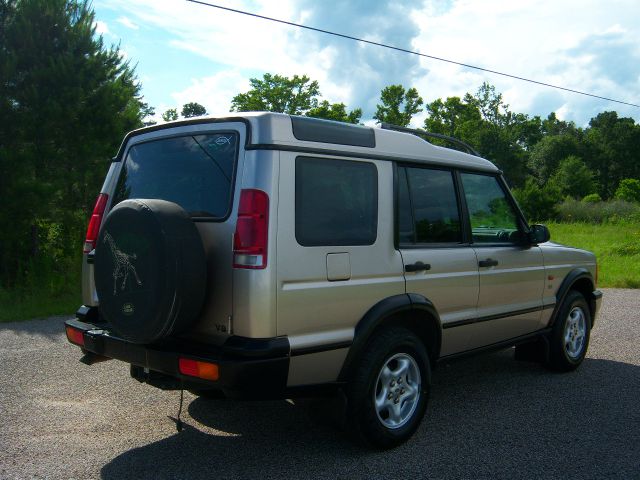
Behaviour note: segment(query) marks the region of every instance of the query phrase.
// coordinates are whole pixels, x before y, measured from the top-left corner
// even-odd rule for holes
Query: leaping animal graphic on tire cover
[[[129,255],[119,250],[112,236],[107,232],[104,237],[104,240],[109,244],[114,260],[115,265],[113,273],[114,285],[113,294],[115,297],[117,290],[117,282],[119,278],[122,278],[121,288],[122,292],[125,288],[127,279],[130,273],[133,274],[138,285],[143,285],[137,274],[136,270],[131,261],[137,259],[136,254]]]

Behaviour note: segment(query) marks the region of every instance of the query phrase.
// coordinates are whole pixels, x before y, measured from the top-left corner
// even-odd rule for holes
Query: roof
[[[247,140],[245,149],[281,149],[321,154],[340,155],[362,158],[397,160],[419,163],[452,166],[498,173],[498,168],[489,161],[477,156],[451,149],[434,145],[424,139],[413,134],[379,128],[375,128],[307,117],[268,112],[234,112],[220,115],[214,115],[170,122],[152,126],[133,131],[126,136],[116,159],[121,159],[126,144],[131,137],[149,133],[175,129],[184,131],[184,127],[205,123],[242,122],[247,126]]]

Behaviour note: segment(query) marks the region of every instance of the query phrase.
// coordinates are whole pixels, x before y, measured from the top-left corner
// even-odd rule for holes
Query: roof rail
[[[478,152],[474,150],[471,146],[464,142],[456,138],[436,133],[429,132],[424,130],[408,128],[395,125],[388,123],[381,123],[381,128],[384,129],[408,133],[423,137],[431,137],[436,138],[447,141],[454,144],[461,146],[469,153],[476,156],[480,156]]]

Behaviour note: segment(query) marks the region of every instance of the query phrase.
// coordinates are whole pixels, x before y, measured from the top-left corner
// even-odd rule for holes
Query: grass
[[[38,265],[29,267],[17,285],[10,289],[0,287],[0,322],[16,321],[49,316],[73,314],[81,304],[81,283],[80,264],[79,260],[75,259],[66,263],[66,268],[55,268],[51,265]]]
[[[621,222],[616,224],[564,223],[548,223],[547,225],[551,232],[552,241],[589,250],[595,253],[597,257],[599,268],[598,287],[640,289],[640,222]]]

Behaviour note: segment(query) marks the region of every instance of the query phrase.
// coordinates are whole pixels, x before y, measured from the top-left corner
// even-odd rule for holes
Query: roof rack
[[[471,146],[464,142],[456,138],[436,133],[429,132],[424,130],[408,128],[395,125],[388,123],[381,123],[381,128],[384,129],[408,133],[423,137],[429,137],[436,138],[447,141],[454,144],[461,146],[469,153],[476,156],[480,156],[478,152],[474,150]]]

